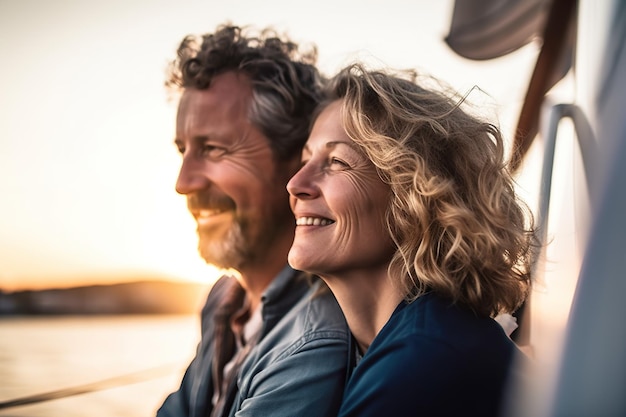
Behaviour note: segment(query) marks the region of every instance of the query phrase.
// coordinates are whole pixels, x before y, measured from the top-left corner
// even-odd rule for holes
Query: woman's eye
[[[332,169],[338,170],[342,170],[349,169],[350,165],[346,162],[340,159],[333,157],[329,159],[329,164]]]

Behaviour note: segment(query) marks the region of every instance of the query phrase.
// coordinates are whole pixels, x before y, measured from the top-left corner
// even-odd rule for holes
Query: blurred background
[[[328,76],[356,58],[397,68],[412,68],[437,76],[468,96],[490,117],[496,118],[506,136],[511,138],[540,45],[534,41],[506,56],[485,62],[465,59],[451,51],[444,40],[449,31],[454,1],[356,0],[302,2],[235,0],[117,0],[97,2],[74,0],[0,0],[0,279],[0,403],[58,390],[65,398],[0,409],[0,416],[152,416],[166,394],[176,388],[199,337],[197,311],[219,271],[203,262],[197,254],[195,224],[186,209],[185,200],[174,191],[180,160],[173,143],[176,102],[168,102],[163,84],[166,65],[174,56],[179,42],[186,34],[202,34],[227,21],[240,25],[272,26],[299,42],[317,44],[320,68]],[[531,167],[520,181],[520,189],[536,182],[538,170]],[[73,387],[83,387],[84,394],[66,397]]]

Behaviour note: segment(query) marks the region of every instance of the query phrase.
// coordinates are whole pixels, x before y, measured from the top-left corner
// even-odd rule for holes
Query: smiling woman
[[[535,240],[532,214],[514,192],[513,180],[504,161],[504,139],[496,126],[467,112],[462,98],[433,77],[418,77],[415,72],[369,70],[361,64],[352,64],[331,78],[302,155],[302,166],[289,182],[290,203],[298,224],[288,260],[293,267],[319,275],[333,292],[346,318],[355,343],[351,353],[353,362],[339,416],[420,415],[456,416],[461,415],[497,416],[505,402],[508,386],[518,373],[517,362],[525,358],[494,317],[513,313],[525,299],[530,289],[530,262]]]

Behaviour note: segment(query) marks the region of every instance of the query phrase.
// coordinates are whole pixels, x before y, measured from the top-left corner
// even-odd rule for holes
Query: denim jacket
[[[336,416],[341,402],[346,376],[350,333],[340,308],[329,290],[319,292],[324,283],[317,277],[312,282],[288,266],[274,279],[261,298],[263,323],[261,338],[242,365],[237,381],[237,391],[231,409],[230,416],[280,417],[305,416],[315,417]],[[213,382],[211,376],[213,350],[212,337],[214,330],[213,315],[233,277],[224,276],[214,284],[202,312],[202,337],[196,353],[184,376],[179,390],[169,395],[157,413],[157,417],[209,417],[212,409]]]

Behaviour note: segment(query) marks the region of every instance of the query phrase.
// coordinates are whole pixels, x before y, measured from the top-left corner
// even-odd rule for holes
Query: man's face
[[[233,72],[227,72],[214,78],[209,90],[187,89],[182,94],[178,110],[175,142],[182,156],[182,164],[176,186],[176,191],[187,196],[189,210],[197,222],[200,254],[206,261],[219,267],[239,269],[266,257],[276,239],[286,234],[293,235],[294,223],[289,207],[285,185],[297,166],[293,163],[277,163],[270,147],[268,139],[248,121],[249,104],[252,96],[251,86],[247,77]]]

